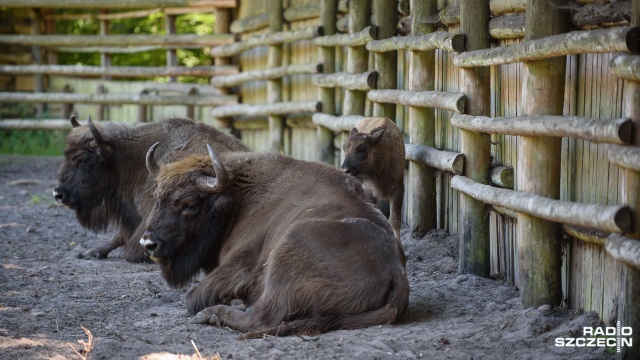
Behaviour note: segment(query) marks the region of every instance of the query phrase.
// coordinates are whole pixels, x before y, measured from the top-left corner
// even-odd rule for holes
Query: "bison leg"
[[[128,237],[129,236],[123,233],[124,232],[119,231],[112,239],[111,241],[107,243],[78,254],[77,257],[83,259],[102,259],[107,257],[110,252],[119,247],[123,245]]]
[[[145,224],[141,223],[136,230],[133,235],[125,239],[124,246],[124,257],[127,262],[136,263],[151,262],[151,259],[146,255],[144,251],[144,247],[140,245],[140,239],[141,239],[145,229]]]
[[[400,240],[401,219],[401,215],[403,199],[403,195],[404,191],[402,187],[393,193],[390,198],[390,214],[389,221],[395,235],[398,240]]]
[[[244,332],[251,332],[270,327],[273,325],[266,324],[259,320],[252,308],[248,308],[245,312],[232,306],[222,305],[217,305],[215,306],[206,308],[198,313],[188,323],[205,324],[209,324],[215,326],[226,326]]]

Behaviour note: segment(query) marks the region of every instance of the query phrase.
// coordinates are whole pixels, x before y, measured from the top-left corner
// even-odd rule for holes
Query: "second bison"
[[[154,205],[146,224],[146,231],[140,241],[151,258],[159,264],[164,277],[171,286],[185,285],[203,269],[207,275],[187,294],[187,308],[192,313],[200,312],[194,321],[228,326],[246,333],[242,337],[249,338],[269,334],[277,336],[322,333],[335,329],[351,329],[395,322],[407,307],[409,287],[404,265],[404,253],[382,213],[371,204],[358,181],[327,165],[296,160],[276,154],[236,153],[227,154],[222,163],[209,147],[210,157],[195,155],[161,167],[158,171]],[[244,299],[250,306],[246,311],[227,305],[234,299]]]

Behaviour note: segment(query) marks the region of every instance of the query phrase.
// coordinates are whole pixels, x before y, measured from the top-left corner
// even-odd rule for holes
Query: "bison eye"
[[[366,146],[364,145],[360,145],[356,148],[356,152],[358,153],[362,153],[366,152]]]
[[[188,217],[193,215],[198,211],[199,207],[199,205],[197,204],[189,204],[183,208],[182,213],[183,215]]]

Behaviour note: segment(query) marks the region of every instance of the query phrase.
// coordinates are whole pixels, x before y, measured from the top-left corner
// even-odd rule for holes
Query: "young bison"
[[[150,172],[158,172],[154,206],[148,219],[146,231],[140,241],[152,259],[159,264],[165,280],[172,286],[187,284],[202,269],[208,274],[187,294],[187,308],[192,313],[200,312],[191,322],[228,326],[246,333],[243,339],[265,335],[316,334],[336,329],[353,329],[394,322],[407,308],[409,288],[404,265],[404,253],[384,216],[369,202],[359,182],[336,169],[322,164],[297,160],[276,154],[230,153],[221,162],[209,146],[210,157],[195,155],[157,169],[150,160]],[[246,311],[227,305],[233,299],[242,299],[251,305]]]
[[[370,191],[376,199],[390,199],[390,214],[389,221],[396,237],[400,240],[401,213],[404,191],[404,174],[405,152],[404,142],[399,130],[393,122],[386,118],[371,118],[359,121],[351,131],[343,147],[345,154],[345,158],[341,168],[344,172],[354,176],[363,182],[363,186]]]
[[[159,141],[163,144],[155,153],[160,163],[178,160],[186,154],[197,152],[203,153],[204,144],[211,143],[221,153],[232,151],[248,151],[238,138],[223,133],[209,126],[180,118],[150,123],[134,127],[117,123],[94,124],[89,117],[87,125],[80,126],[74,115],[70,120],[73,128],[68,136],[64,153],[65,157],[58,172],[58,184],[52,193],[57,201],[75,211],[77,218],[82,226],[94,231],[105,231],[111,225],[116,225],[118,230],[113,240],[79,255],[88,258],[105,258],[114,249],[124,245],[124,258],[130,262],[141,262],[145,260],[143,248],[138,244],[144,229],[144,222],[151,208],[154,183],[145,166],[145,155],[152,144]]]

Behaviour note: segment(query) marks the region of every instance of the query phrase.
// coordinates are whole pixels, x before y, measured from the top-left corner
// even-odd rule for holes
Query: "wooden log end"
[[[367,84],[370,89],[377,89],[377,81],[378,75],[377,71],[371,71],[368,75],[366,81],[367,79]]]
[[[456,34],[452,36],[451,41],[451,45],[454,52],[458,52],[459,53],[464,52],[464,48],[465,38],[463,34]]]
[[[633,122],[631,119],[627,119],[621,123],[618,129],[618,136],[623,143],[627,144],[631,144],[632,138],[633,126]]]
[[[322,110],[323,106],[321,101],[317,101],[319,102],[316,102],[315,108],[317,112],[322,112]]]
[[[617,212],[614,217],[614,222],[623,233],[628,233],[631,229],[631,209],[627,206],[625,206],[620,208]],[[640,224],[635,224],[635,226],[639,226]]]
[[[451,166],[453,171],[456,175],[462,175],[464,170],[464,154],[457,154],[453,159]]]
[[[377,40],[378,38],[378,27],[374,25],[370,25],[372,26],[369,26],[369,35],[370,35],[372,39]]]
[[[323,70],[324,66],[323,63],[318,63],[316,66],[316,72],[319,73],[323,73],[324,69]]]
[[[466,96],[463,95],[459,97],[459,98],[456,102],[455,107],[456,105],[456,111],[459,113],[463,113],[465,109],[466,100]]]
[[[323,36],[325,32],[323,26],[318,26],[316,30],[316,34],[314,35],[319,36]]]
[[[637,54],[640,53],[640,27],[633,27],[627,32],[625,42],[626,40],[626,45],[629,52],[633,54]]]

